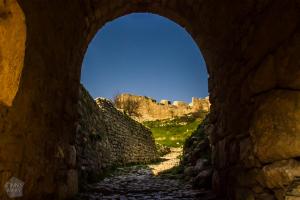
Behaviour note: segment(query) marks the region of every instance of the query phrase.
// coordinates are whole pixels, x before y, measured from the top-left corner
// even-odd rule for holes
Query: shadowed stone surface
[[[89,43],[97,31],[107,22],[123,15],[134,12],[153,12],[169,18],[187,29],[200,47],[208,66],[209,78],[209,88],[211,107],[210,120],[213,125],[210,136],[214,159],[213,185],[216,193],[229,199],[282,199],[285,194],[275,189],[270,189],[253,178],[253,171],[261,172],[264,166],[283,160],[297,159],[300,155],[299,148],[299,114],[300,70],[299,66],[300,32],[300,0],[230,1],[219,0],[211,1],[181,0],[85,0],[21,0],[1,0],[0,5],[0,55],[0,182],[0,199],[8,199],[2,186],[13,176],[25,182],[23,199],[55,199],[73,195],[63,191],[72,191],[73,186],[68,184],[68,173],[73,169],[69,164],[68,151],[75,143],[76,123],[78,116],[76,107],[79,97],[78,92],[82,59]],[[271,148],[267,150],[263,145],[269,141],[281,150]],[[292,191],[297,185],[290,184],[285,187]],[[24,15],[19,11],[18,4],[23,11]],[[266,124],[260,124],[260,119]],[[291,195],[290,199],[297,199]],[[247,174],[250,178],[244,179]]]

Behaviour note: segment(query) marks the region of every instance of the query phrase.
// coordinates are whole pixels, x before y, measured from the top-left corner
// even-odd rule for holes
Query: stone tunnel
[[[300,197],[289,197],[295,177],[300,176],[300,23],[300,1],[260,0],[237,1],[219,0],[212,1],[196,0],[18,0],[0,0],[0,161],[0,198],[6,199],[3,185],[12,176],[17,177],[25,182],[23,199],[62,199],[70,197],[76,193],[76,173],[69,163],[70,149],[74,144],[75,122],[78,118],[75,109],[78,99],[81,65],[87,46],[97,31],[106,23],[118,17],[135,12],[148,12],[167,17],[185,28],[191,35],[203,53],[209,71],[209,89],[211,106],[210,121],[214,122],[210,130],[210,140],[213,151],[213,188],[216,193],[231,200],[260,199],[296,199]]]

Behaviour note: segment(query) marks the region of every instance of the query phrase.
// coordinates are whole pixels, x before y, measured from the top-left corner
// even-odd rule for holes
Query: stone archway
[[[186,28],[201,48],[210,73],[209,86],[212,109],[210,119],[214,124],[211,129],[211,139],[214,155],[214,189],[221,195],[233,199],[251,199],[284,198],[287,186],[292,185],[292,178],[299,173],[300,139],[300,107],[300,71],[299,67],[300,37],[300,6],[297,0],[287,2],[279,1],[252,1],[244,2],[176,0],[135,0],[69,1],[20,1],[19,4],[25,14],[27,35],[23,72],[19,71],[16,77],[22,75],[17,94],[11,107],[1,107],[0,115],[0,182],[4,184],[10,176],[20,177],[25,183],[24,199],[50,199],[71,196],[76,190],[76,171],[70,159],[74,142],[76,114],[75,110],[78,97],[78,90],[81,63],[88,43],[99,28],[108,21],[131,12],[152,12],[169,18]],[[7,84],[7,75],[2,76],[0,85]],[[9,23],[8,19],[0,15],[1,21]],[[4,192],[1,186],[0,195],[4,200]],[[8,98],[1,93],[0,100]],[[5,49],[1,40],[1,52]]]

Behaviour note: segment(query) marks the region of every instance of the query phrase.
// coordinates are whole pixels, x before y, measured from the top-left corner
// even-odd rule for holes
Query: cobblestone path
[[[184,200],[217,200],[211,192],[204,190],[198,190],[192,189],[191,185],[179,179],[175,179],[170,176],[157,176],[158,173],[173,167],[179,163],[179,156],[181,152],[181,149],[172,149],[171,153],[163,157],[163,162],[146,166],[134,166],[122,168],[118,168],[114,175],[103,180],[95,184],[89,186],[87,192],[79,195],[75,200],[173,200],[177,199]]]

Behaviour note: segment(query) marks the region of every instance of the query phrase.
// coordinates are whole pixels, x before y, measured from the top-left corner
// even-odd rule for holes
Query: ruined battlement
[[[121,102],[125,102],[127,100],[133,100],[139,103],[138,112],[140,116],[134,118],[138,121],[149,121],[166,119],[175,117],[176,116],[182,116],[188,114],[197,112],[202,110],[209,111],[210,106],[209,97],[203,98],[199,98],[193,97],[191,104],[183,101],[176,101],[172,102],[166,99],[164,99],[158,102],[158,101],[152,98],[145,96],[141,96],[130,94],[125,93],[120,95]]]

